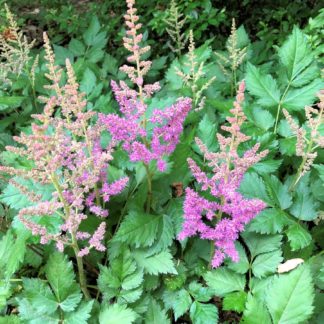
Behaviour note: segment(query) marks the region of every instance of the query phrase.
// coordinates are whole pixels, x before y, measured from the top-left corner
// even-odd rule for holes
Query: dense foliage
[[[224,6],[222,1],[125,1],[80,2],[76,5],[65,1],[36,1],[32,6],[13,0],[1,10],[0,57],[0,323],[157,323],[266,323],[323,323],[324,319],[324,207],[323,44],[324,11],[316,1],[283,1],[276,7],[272,2],[230,1]]]

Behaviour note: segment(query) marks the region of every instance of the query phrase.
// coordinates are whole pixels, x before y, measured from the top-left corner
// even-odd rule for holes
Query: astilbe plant
[[[135,1],[129,0],[127,2],[128,9],[125,17],[126,25],[128,29],[124,38],[124,47],[131,53],[126,60],[135,65],[124,65],[119,69],[126,73],[133,84],[135,89],[130,88],[125,82],[118,83],[112,80],[112,88],[119,106],[122,116],[115,114],[103,115],[102,113],[99,117],[102,123],[108,129],[112,136],[113,141],[117,141],[122,142],[123,149],[127,151],[131,161],[136,162],[138,161],[143,162],[146,169],[148,182],[148,189],[147,210],[150,211],[150,204],[152,193],[152,175],[149,167],[150,161],[156,161],[158,169],[163,172],[166,167],[165,156],[171,155],[179,141],[183,128],[183,123],[191,107],[191,98],[180,98],[175,104],[163,110],[154,110],[150,116],[148,116],[147,105],[147,101],[154,93],[160,89],[159,83],[149,84],[144,84],[144,77],[150,69],[152,62],[147,60],[143,60],[142,56],[150,50],[150,46],[141,46],[143,35],[138,32],[142,25],[138,22],[139,18],[136,14]]]
[[[319,109],[309,106],[305,106],[305,113],[307,120],[306,124],[306,128],[300,127],[298,125],[293,119],[286,109],[283,109],[283,112],[291,129],[297,140],[296,147],[296,156],[302,157],[302,161],[298,169],[295,177],[290,187],[290,191],[294,189],[299,181],[307,171],[309,171],[317,155],[316,149],[320,148],[324,148],[324,136],[320,132],[320,127],[323,123],[324,115],[323,117],[324,105],[324,91],[321,91],[318,96],[320,100],[316,107]]]
[[[243,134],[240,129],[246,118],[242,109],[242,104],[244,100],[244,90],[245,84],[241,81],[234,104],[234,108],[229,111],[234,115],[226,118],[230,125],[220,127],[231,135],[228,138],[218,133],[217,137],[220,147],[220,151],[216,153],[210,152],[200,139],[196,137],[196,142],[209,166],[212,170],[212,175],[210,178],[190,157],[188,160],[189,167],[197,181],[201,186],[201,191],[208,191],[216,200],[210,201],[200,196],[197,192],[190,188],[186,188],[186,194],[184,204],[184,221],[182,230],[177,237],[181,240],[198,234],[203,239],[212,240],[212,255],[211,266],[215,268],[221,264],[226,256],[230,257],[234,261],[238,261],[239,257],[234,244],[246,224],[265,208],[265,203],[257,199],[245,199],[238,190],[242,179],[247,169],[256,163],[267,154],[267,150],[257,153],[260,145],[258,143],[248,150],[241,157],[238,153],[238,148],[240,144],[247,141],[250,137]]]
[[[19,211],[18,218],[34,235],[39,235],[41,245],[54,241],[58,250],[62,252],[65,247],[71,247],[76,255],[81,287],[86,297],[90,297],[87,290],[82,258],[92,249],[102,251],[106,249],[103,242],[106,226],[104,218],[108,216],[108,212],[104,207],[104,203],[109,201],[110,197],[121,192],[127,184],[128,178],[123,178],[110,184],[107,183],[107,172],[108,162],[112,160],[113,143],[104,150],[100,146],[100,135],[103,127],[96,123],[91,123],[95,113],[90,111],[86,111],[86,101],[83,94],[79,92],[72,67],[70,61],[66,60],[67,82],[60,86],[63,70],[54,64],[54,56],[46,34],[44,34],[47,67],[49,72],[46,76],[52,82],[47,88],[50,92],[50,97],[41,99],[46,103],[42,114],[32,115],[36,121],[31,128],[31,134],[22,134],[13,138],[20,146],[8,146],[6,149],[30,161],[33,165],[32,169],[17,169],[0,165],[1,172],[31,180],[35,183],[43,185],[50,184],[55,188],[50,200],[44,201],[34,192],[30,192],[14,178],[11,182],[34,203],[31,207],[24,208]],[[79,230],[80,225],[90,215],[94,215],[103,220],[93,234]],[[50,230],[40,222],[43,217],[49,217],[59,222],[54,231]],[[84,247],[80,250],[80,240]]]

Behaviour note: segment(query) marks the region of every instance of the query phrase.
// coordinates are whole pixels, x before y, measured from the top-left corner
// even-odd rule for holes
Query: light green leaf
[[[273,126],[275,120],[274,118],[269,111],[265,110],[258,109],[254,109],[253,114],[254,121],[256,125],[260,128],[264,130],[267,130]]]
[[[205,114],[201,121],[199,122],[198,129],[198,133],[197,135],[207,147],[208,149],[212,151],[215,149],[216,139],[216,126],[215,122],[212,121],[208,115],[209,114]]]
[[[282,107],[288,110],[298,111],[302,111],[306,105],[311,105],[314,101],[318,92],[323,88],[323,82],[319,79],[315,79],[314,81],[307,85],[299,89],[293,89],[288,91],[286,96],[285,97],[283,102]]]
[[[235,247],[239,254],[239,261],[237,262],[229,261],[228,264],[228,268],[236,272],[236,273],[243,274],[247,272],[249,268],[249,261],[248,259],[244,248],[239,242],[235,242]]]
[[[209,271],[203,276],[208,286],[213,289],[214,293],[218,296],[223,296],[227,294],[234,291],[243,291],[245,287],[246,281],[244,276],[236,273],[223,267],[222,267],[215,270]]]
[[[4,111],[10,108],[11,109],[17,108],[20,107],[25,97],[21,96],[0,96],[0,111]]]
[[[66,313],[64,316],[64,323],[67,324],[87,324],[89,319],[91,315],[90,313],[93,305],[94,300],[92,300],[88,302],[82,302],[79,306],[74,312]]]
[[[249,229],[250,231],[254,231],[261,234],[273,234],[280,233],[282,230],[284,226],[288,224],[288,220],[284,212],[283,213],[280,209],[274,208],[269,208],[264,210],[260,213],[251,221],[249,225]]]
[[[189,310],[189,308],[192,302],[190,295],[185,289],[181,289],[181,290],[175,292],[166,290],[163,295],[163,300],[166,307],[166,309],[172,309],[174,313],[175,321]]]
[[[272,77],[271,75],[262,75],[260,69],[256,67],[249,63],[248,62],[247,69],[246,80],[247,88],[251,94],[259,98],[258,103],[266,107],[270,107],[278,105],[280,98],[280,92],[277,85],[276,81]]]
[[[100,30],[100,23],[97,16],[94,16],[91,21],[90,24],[89,28],[87,29],[83,35],[83,37],[87,46],[89,46],[93,45],[93,44],[95,37]]]
[[[82,42],[75,38],[72,38],[68,46],[68,49],[76,56],[82,56],[85,52],[85,46]]]
[[[312,237],[309,232],[305,229],[300,225],[300,224],[296,223],[292,225],[291,225],[286,232],[292,251],[295,251],[303,248],[309,245],[312,241]]]
[[[269,286],[266,298],[266,303],[274,323],[287,324],[293,324],[306,321],[311,315],[313,310],[314,290],[311,274],[308,266],[303,265],[287,274],[275,277],[271,285]]]
[[[170,319],[168,318],[166,313],[164,309],[162,309],[158,302],[153,299],[151,299],[150,303],[149,303],[145,318],[145,324],[170,324]]]
[[[292,215],[301,220],[308,221],[310,221],[316,219],[318,213],[316,209],[318,208],[318,204],[311,195],[309,190],[308,188],[305,190],[297,190],[296,193],[296,199],[293,204],[289,210]]]
[[[205,287],[201,284],[195,281],[194,281],[189,284],[188,290],[195,300],[202,302],[208,302],[213,296],[213,291],[209,287]]]
[[[277,267],[282,260],[283,260],[282,256],[282,253],[279,249],[275,251],[261,254],[257,256],[253,262],[252,266],[252,270],[253,274],[258,278],[261,278],[276,272]]]
[[[249,293],[247,299],[247,301],[245,305],[245,309],[243,313],[243,317],[241,323],[244,324],[272,324],[271,318],[269,313],[262,301],[261,301],[256,297]]]
[[[113,304],[105,307],[104,308],[101,312],[99,316],[99,323],[102,324],[131,324],[136,320],[137,314],[132,310],[126,307],[126,305]]]
[[[203,304],[199,302],[195,301],[191,306],[190,311],[190,317],[192,321],[193,324],[217,324],[218,322],[218,310],[216,306],[212,304]]]
[[[136,247],[144,247],[151,246],[156,239],[156,235],[158,231],[160,222],[162,216],[151,215],[147,214],[134,212],[130,212],[126,217],[122,223],[113,240],[119,242],[124,242],[135,246]]]
[[[250,251],[252,258],[260,254],[274,251],[280,248],[282,236],[280,235],[262,235],[255,233],[249,232],[245,232],[241,234],[243,238]]]
[[[157,254],[151,255],[144,251],[134,251],[133,254],[136,261],[139,266],[143,268],[146,273],[155,275],[160,274],[165,274],[169,273],[174,274],[178,274],[174,266],[172,256],[168,249]]]
[[[92,91],[96,85],[97,78],[93,71],[88,68],[87,68],[84,73],[80,85],[80,89],[81,91],[86,93],[86,95],[89,95]]]
[[[243,291],[237,291],[239,292],[234,292],[229,294],[224,297],[223,302],[223,310],[239,312],[239,313],[243,312],[245,304],[247,297],[247,293]]]

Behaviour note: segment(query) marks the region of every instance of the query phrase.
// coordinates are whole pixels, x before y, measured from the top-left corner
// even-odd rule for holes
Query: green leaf
[[[243,238],[250,251],[252,258],[260,254],[274,251],[280,248],[282,236],[280,235],[262,235],[255,233],[249,232],[245,232],[241,234]]]
[[[300,224],[296,223],[292,225],[291,225],[286,232],[292,251],[295,251],[303,248],[309,245],[312,241],[312,237],[309,232],[305,229],[300,225]]]
[[[308,221],[310,221],[316,219],[318,213],[316,209],[318,208],[318,204],[311,195],[309,188],[305,188],[301,191],[298,187],[295,194],[296,195],[296,199],[295,199],[293,204],[289,210],[292,215],[301,220]]]
[[[1,316],[0,319],[0,324],[20,324],[21,322],[21,321],[18,316],[14,315],[9,315],[7,316]]]
[[[172,309],[174,313],[175,321],[189,310],[189,308],[192,302],[190,295],[185,289],[181,289],[181,290],[174,292],[166,290],[163,295],[163,300],[166,307],[166,309]]]
[[[304,110],[305,105],[311,105],[314,101],[317,95],[318,91],[320,91],[321,90],[323,86],[323,82],[319,79],[315,79],[314,81],[307,85],[299,89],[288,90],[287,95],[286,95],[283,102],[282,107],[288,110],[300,111]]]
[[[170,319],[168,318],[166,313],[164,309],[162,309],[160,305],[153,299],[151,299],[150,303],[149,303],[145,318],[145,324],[168,324],[170,323]]]
[[[256,125],[260,128],[266,131],[267,130],[272,127],[275,121],[274,117],[273,117],[269,111],[265,110],[258,109],[254,109],[253,112],[253,118]]]
[[[262,161],[261,161],[252,166],[252,169],[256,170],[258,173],[267,174],[275,172],[278,169],[282,162],[282,160],[264,160]]]
[[[245,250],[242,245],[238,242],[235,242],[235,247],[239,254],[239,261],[237,262],[229,261],[228,264],[228,268],[236,272],[236,273],[243,274],[247,272],[249,268],[249,261],[246,254]]]
[[[257,256],[253,262],[252,267],[252,271],[255,277],[260,278],[261,278],[276,272],[277,267],[282,261],[283,260],[282,253],[280,250],[270,252],[261,254]]]
[[[195,281],[194,281],[190,283],[188,289],[192,297],[196,300],[202,302],[208,302],[213,296],[214,295],[212,289],[208,288],[210,287],[205,287],[201,284]]]
[[[93,304],[94,300],[92,300],[88,302],[82,302],[79,306],[74,312],[66,313],[64,316],[64,323],[69,324],[87,324],[90,317]]]
[[[86,93],[86,95],[89,95],[92,91],[96,85],[97,78],[93,71],[88,68],[84,72],[82,80],[80,84],[80,89],[81,91]]]
[[[261,301],[256,297],[249,293],[247,298],[247,302],[246,302],[241,323],[244,324],[272,324],[271,320],[270,315],[262,301]]]
[[[84,55],[85,51],[85,46],[82,42],[77,39],[73,38],[70,42],[68,46],[68,49],[76,56],[80,56]]]
[[[91,21],[90,24],[89,28],[87,29],[83,35],[83,39],[84,39],[87,46],[90,46],[94,44],[94,41],[97,34],[100,30],[100,23],[97,16],[94,16]]]
[[[71,287],[73,287],[75,280],[75,276],[73,271],[72,262],[67,261],[67,258],[62,253],[58,253],[51,254],[45,268],[45,273],[50,285],[54,292],[58,301],[61,302],[65,300],[69,295],[71,291]]]
[[[154,275],[171,273],[172,274],[178,274],[174,266],[171,253],[167,249],[157,254],[151,255],[145,251],[133,251],[133,255],[138,265],[143,268],[146,273]]]
[[[208,286],[213,289],[214,293],[218,296],[223,296],[227,294],[234,291],[243,291],[245,287],[246,281],[244,276],[236,273],[223,267],[222,267],[215,270],[209,271],[203,276]]]
[[[247,69],[246,80],[247,88],[251,94],[259,98],[258,103],[266,107],[270,107],[278,105],[280,98],[280,92],[277,85],[276,81],[272,77],[271,75],[262,75],[260,69],[256,67],[249,63],[248,62]]]
[[[313,56],[311,51],[307,43],[306,37],[298,27],[294,27],[292,34],[288,38],[287,40],[278,51],[279,56],[282,63],[286,67],[287,75],[287,79],[291,82],[307,67],[308,67],[313,60]]]
[[[192,321],[193,324],[214,324],[218,323],[218,310],[216,306],[211,304],[203,304],[199,302],[195,301],[191,306],[190,311],[190,317]]]
[[[104,308],[100,313],[99,318],[99,323],[102,324],[129,324],[133,323],[136,319],[137,318],[137,314],[132,310],[126,307],[126,305],[113,304],[105,307]]]
[[[246,173],[241,183],[240,187],[240,191],[245,197],[250,198],[258,198],[271,205],[273,203],[272,202],[268,195],[266,191],[266,188],[264,182],[261,177],[260,177],[255,173]]]
[[[142,213],[134,212],[130,212],[125,218],[115,236],[113,241],[127,243],[135,246],[136,247],[144,247],[151,246],[156,239],[156,235],[158,231],[160,222],[162,216],[151,215]]]
[[[274,205],[281,208],[282,210],[286,209],[290,207],[292,203],[292,199],[288,190],[288,186],[287,185],[283,185],[276,176],[272,175],[271,177],[265,176],[264,180],[266,187],[267,192],[273,204]]]
[[[8,108],[12,109],[20,107],[25,97],[21,96],[0,96],[0,111],[4,111],[8,109]]]
[[[306,321],[311,315],[313,310],[314,291],[311,274],[308,266],[303,265],[287,274],[275,277],[272,283],[269,287],[266,297],[266,303],[274,323],[294,324]]]
[[[273,234],[280,233],[282,230],[284,226],[288,224],[288,220],[284,212],[283,213],[280,209],[274,208],[269,208],[264,210],[260,213],[251,221],[249,225],[249,229],[250,231],[254,231],[261,234]]]
[[[215,149],[216,139],[216,126],[215,122],[211,122],[210,117],[206,113],[203,118],[199,123],[198,128],[198,133],[197,135],[207,147],[208,149],[212,151]]]
[[[223,302],[223,310],[228,311],[234,311],[239,313],[243,312],[245,304],[247,297],[247,293],[243,291],[237,291],[239,292],[234,292],[229,294],[224,297]]]

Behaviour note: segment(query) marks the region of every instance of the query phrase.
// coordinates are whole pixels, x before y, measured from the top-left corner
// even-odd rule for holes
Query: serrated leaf
[[[145,318],[145,324],[169,324],[170,322],[170,320],[167,315],[164,309],[162,309],[160,305],[153,299],[152,298],[148,305],[148,307]]]
[[[312,237],[309,232],[305,229],[299,224],[295,224],[291,225],[286,232],[292,251],[295,251],[303,248],[309,245],[312,241]]]
[[[94,301],[92,300],[88,302],[82,302],[79,306],[75,311],[70,313],[66,313],[64,316],[64,323],[69,324],[87,324],[91,314],[90,314]]]
[[[202,302],[207,302],[213,297],[213,293],[211,289],[209,287],[205,287],[201,284],[195,281],[194,281],[189,284],[188,290],[195,300]]]
[[[256,67],[249,63],[248,62],[247,69],[246,80],[247,88],[251,94],[259,98],[258,100],[259,104],[266,107],[270,107],[278,105],[280,98],[280,92],[277,85],[276,81],[272,77],[271,75],[262,75],[260,69]]]
[[[234,292],[229,294],[224,297],[223,302],[223,310],[239,312],[239,313],[243,312],[245,304],[247,297],[247,293],[243,291],[237,291],[239,292]]]
[[[113,240],[114,241],[127,243],[135,246],[136,247],[144,247],[151,246],[155,240],[159,228],[159,224],[162,216],[151,215],[147,214],[134,212],[130,212],[126,217],[122,223]]]
[[[266,297],[266,303],[274,323],[294,324],[306,321],[311,316],[313,309],[314,291],[311,274],[308,266],[304,265],[287,274],[276,276],[268,289],[268,293]]]
[[[99,323],[102,324],[129,324],[133,323],[136,319],[137,315],[132,309],[126,307],[126,305],[113,304],[105,307],[104,308],[100,313],[99,318]]]
[[[244,324],[272,324],[271,320],[270,315],[263,302],[261,301],[256,297],[251,294],[248,294],[247,301],[245,305],[245,310],[244,310],[242,319],[241,323]]]
[[[91,69],[87,68],[84,72],[83,77],[80,84],[80,90],[88,95],[90,94],[96,85],[96,83],[97,79],[95,74]]]
[[[282,236],[280,235],[261,235],[256,233],[248,232],[243,232],[242,236],[245,242],[248,247],[251,254],[252,258],[260,254],[274,251],[280,248]]]
[[[181,290],[175,292],[169,291],[165,291],[163,295],[163,300],[165,305],[167,309],[172,309],[174,313],[174,315],[175,321],[189,310],[189,308],[192,302],[190,295],[185,289],[181,289]]]
[[[78,286],[75,286],[75,292],[71,292],[70,290],[70,293],[63,301],[59,303],[60,308],[65,312],[71,312],[75,310],[79,304],[82,298],[82,294],[81,294]]]
[[[313,60],[313,56],[311,51],[307,43],[306,37],[298,27],[294,27],[292,34],[288,38],[286,42],[282,45],[278,52],[280,59],[282,63],[285,67],[287,72],[287,78],[291,83]]]
[[[266,110],[256,109],[253,112],[253,116],[255,124],[260,128],[264,130],[267,130],[272,127],[275,121],[274,117],[272,116],[270,112]]]
[[[45,273],[50,285],[54,292],[58,301],[61,302],[70,294],[70,290],[73,285],[75,281],[75,276],[73,271],[72,262],[67,261],[67,258],[61,253],[56,252],[50,256],[45,268]]]
[[[235,247],[239,254],[239,261],[237,262],[229,261],[228,264],[228,268],[236,272],[236,273],[243,274],[247,272],[249,268],[249,261],[246,254],[244,247],[238,242],[235,242]]]
[[[83,37],[87,46],[89,46],[93,45],[95,37],[99,32],[100,30],[100,23],[97,16],[94,16],[91,21],[90,24],[90,25],[83,35]]]
[[[80,56],[84,54],[85,52],[85,46],[82,42],[75,38],[72,38],[68,46],[68,49],[76,56]]]
[[[253,262],[252,267],[252,272],[258,279],[276,272],[278,266],[283,259],[282,254],[283,253],[279,250],[261,254],[257,256]]]
[[[230,292],[237,291],[243,291],[245,287],[246,281],[244,276],[236,273],[223,267],[215,270],[209,271],[203,276],[207,284],[214,292],[218,296],[223,296]]]
[[[311,195],[309,189],[303,190],[298,190],[298,187],[295,194],[296,199],[295,199],[293,204],[289,210],[292,215],[301,220],[308,221],[314,220],[317,216],[318,213],[316,209],[318,208],[318,204]]]
[[[269,208],[262,211],[250,222],[249,227],[249,231],[254,231],[261,234],[273,234],[280,233],[284,226],[288,224],[288,220],[284,212],[279,209],[275,208]]]
[[[318,92],[322,89],[323,85],[323,82],[319,79],[315,79],[314,81],[307,85],[299,89],[293,89],[288,91],[286,96],[285,97],[283,102],[282,107],[288,110],[292,110],[296,111],[303,110],[306,105],[311,105],[314,101],[316,97]]]
[[[196,301],[191,305],[190,310],[190,317],[192,321],[193,324],[217,324],[218,322],[218,310],[216,306],[211,304],[203,304],[199,302]]]
[[[282,162],[282,160],[266,160],[258,162],[254,165],[253,165],[252,169],[256,170],[259,173],[263,174],[267,174],[275,172],[278,169]]]
[[[207,147],[212,152],[215,148],[216,140],[216,127],[215,123],[211,121],[209,116],[207,115],[209,114],[205,114],[201,121],[199,122],[198,127],[198,133],[197,135]]]
[[[144,251],[134,251],[133,255],[138,265],[143,268],[146,273],[155,275],[160,274],[165,274],[169,273],[174,274],[178,274],[174,266],[172,256],[168,249],[157,254],[151,255]]]

